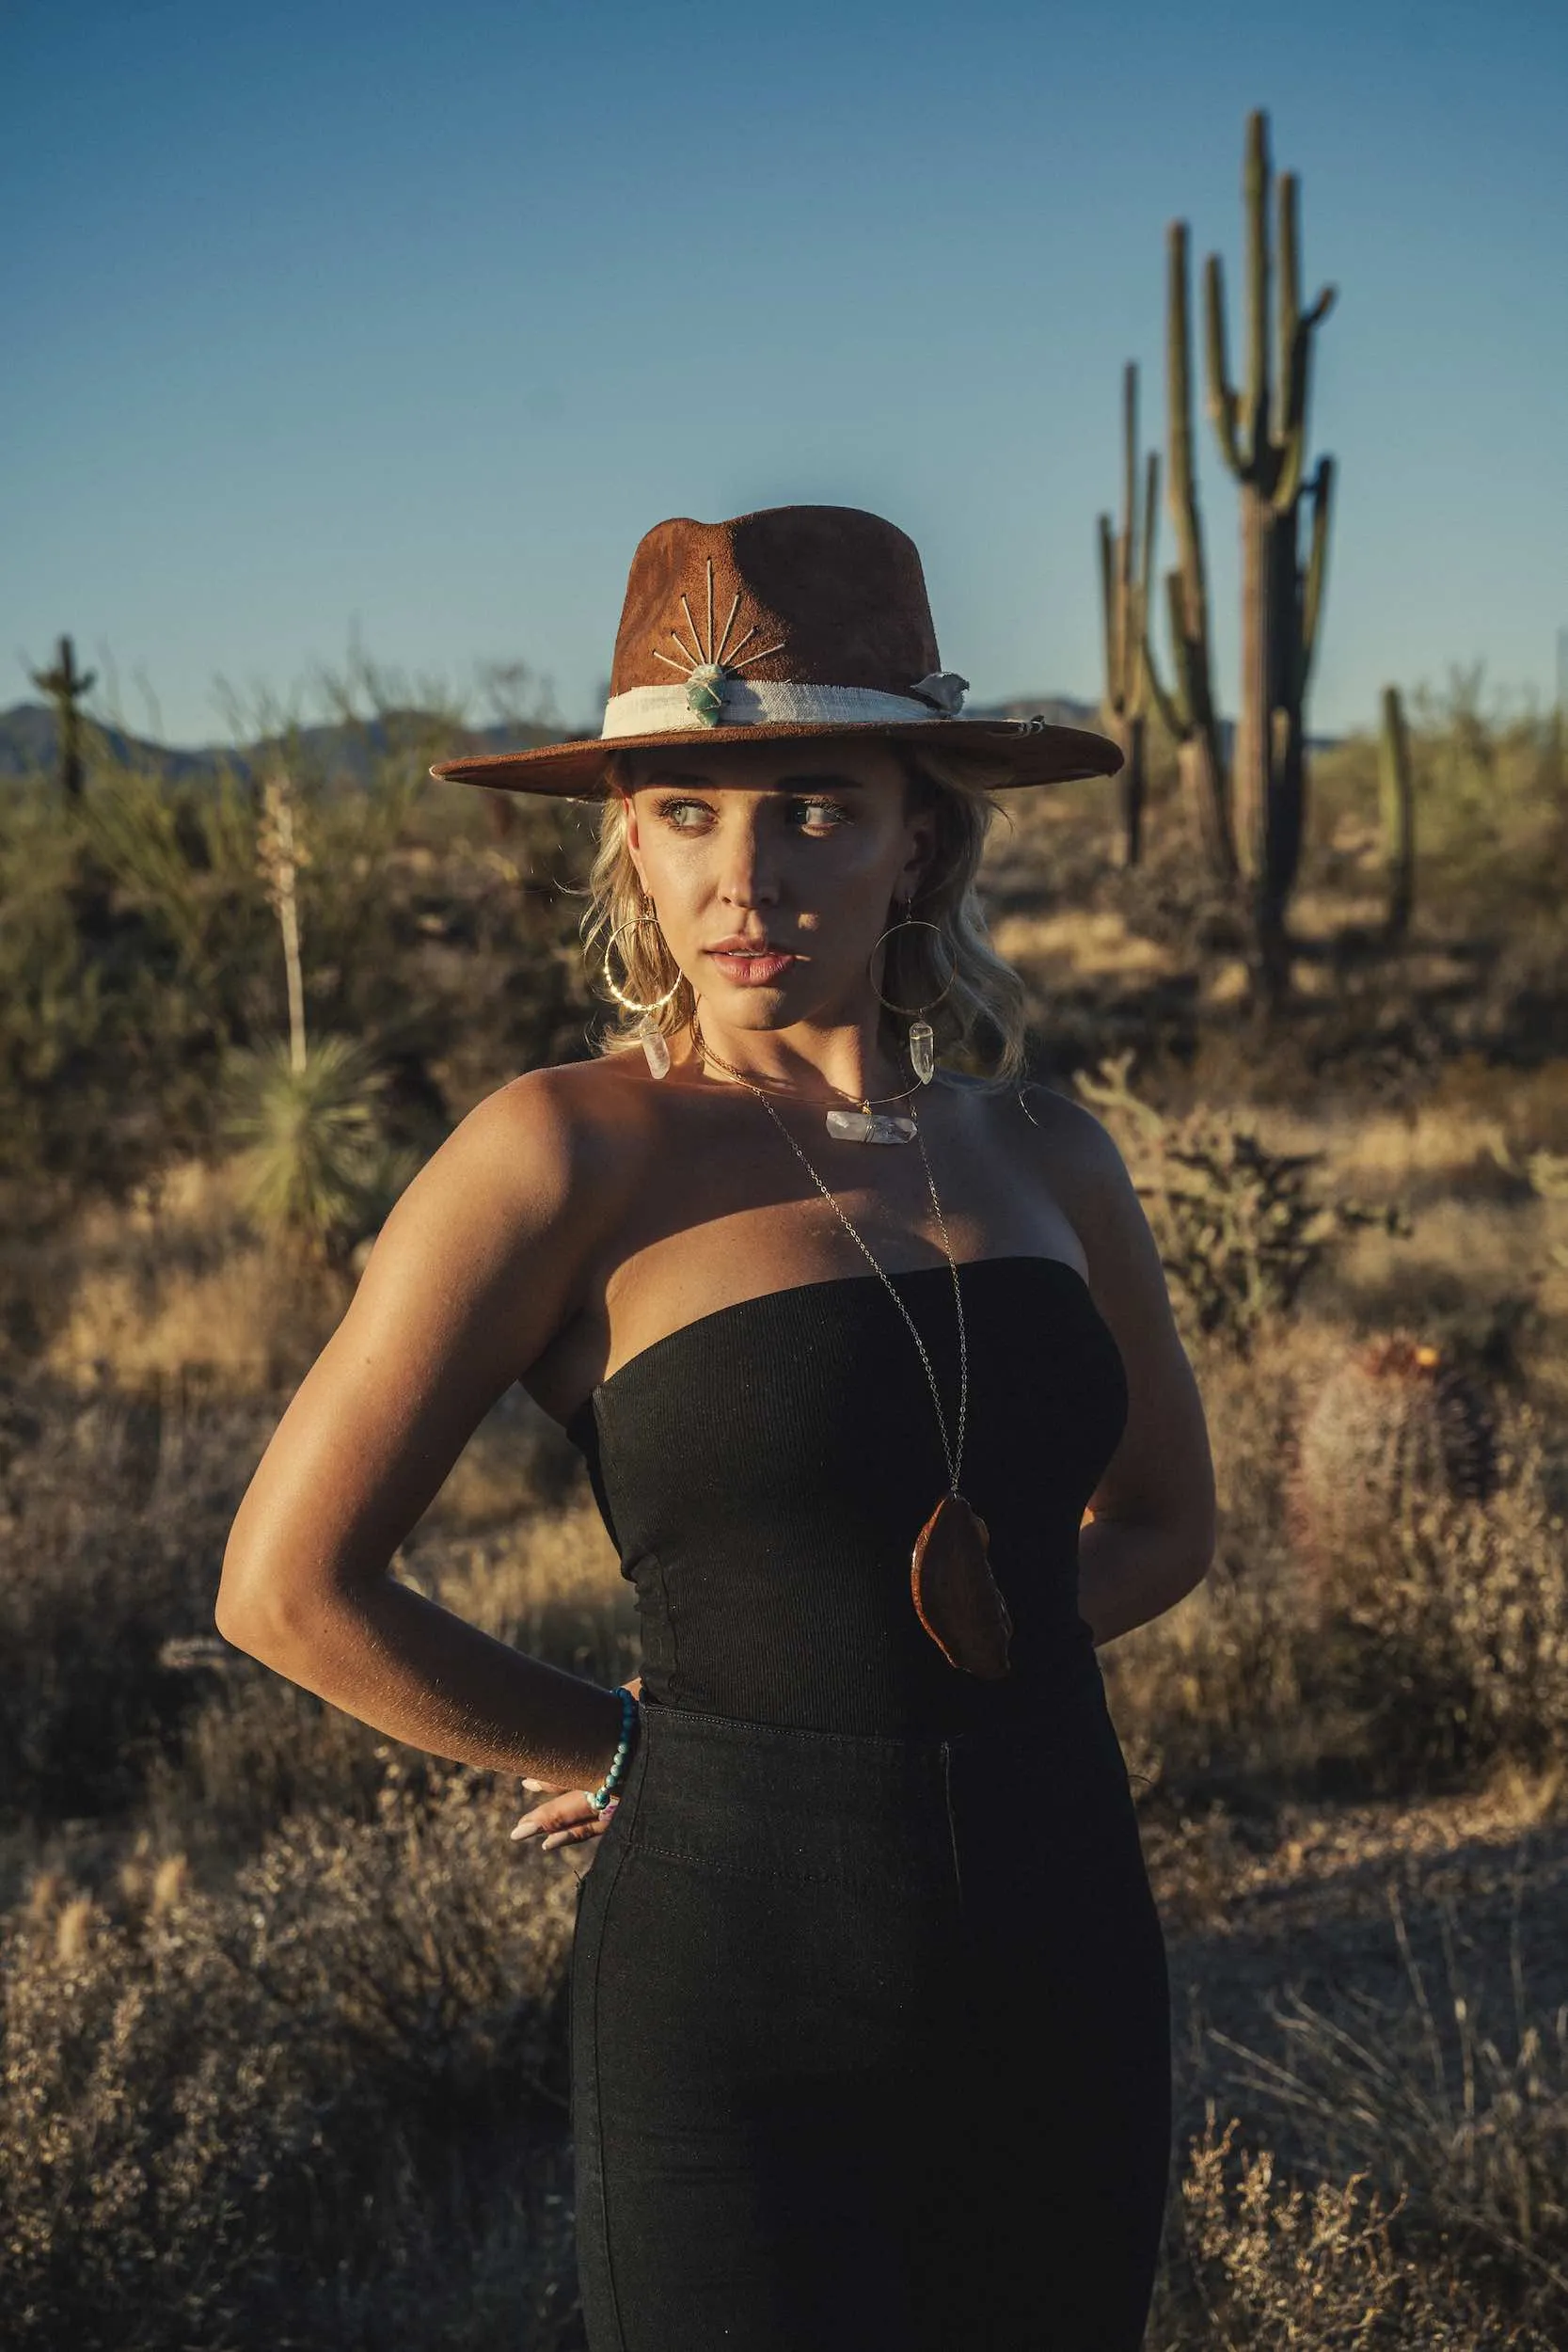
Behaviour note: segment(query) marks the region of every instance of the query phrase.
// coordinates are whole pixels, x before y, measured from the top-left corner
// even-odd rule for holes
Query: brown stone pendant
[[[912,1554],[911,1588],[915,1608],[923,1627],[954,1666],[982,1678],[1001,1679],[1009,1674],[1008,1646],[1013,1626],[1005,1598],[994,1580],[988,1558],[989,1534],[985,1523],[960,1496],[944,1495],[917,1536]]]

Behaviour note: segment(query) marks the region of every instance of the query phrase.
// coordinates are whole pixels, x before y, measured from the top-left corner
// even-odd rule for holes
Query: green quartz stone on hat
[[[727,673],[721,664],[708,663],[697,666],[689,673],[687,688],[687,703],[701,724],[715,726],[721,723],[724,699],[723,689]]]

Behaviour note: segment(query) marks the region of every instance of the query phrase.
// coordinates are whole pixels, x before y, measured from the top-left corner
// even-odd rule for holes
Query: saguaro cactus
[[[80,802],[83,787],[83,768],[80,744],[80,713],[76,705],[96,684],[96,674],[79,675],[75,669],[71,637],[63,635],[58,642],[56,665],[47,673],[30,673],[32,684],[49,695],[55,707],[58,731],[57,773],[63,794],[68,801]]]
[[[1415,863],[1415,791],[1407,729],[1398,687],[1387,686],[1383,692],[1383,728],[1380,751],[1380,796],[1388,897],[1385,930],[1387,940],[1399,940],[1407,932],[1414,900]]]
[[[1157,516],[1159,460],[1155,451],[1148,453],[1141,522],[1137,503],[1137,367],[1128,362],[1123,378],[1123,489],[1121,528],[1114,532],[1110,516],[1101,513],[1098,522],[1103,616],[1105,665],[1103,723],[1125,755],[1120,779],[1124,865],[1131,866],[1139,863],[1147,787],[1146,734],[1150,688],[1148,654],[1148,613]]]
[[[1227,887],[1235,882],[1237,863],[1230,810],[1229,778],[1223,756],[1212,681],[1210,618],[1203,540],[1194,458],[1189,323],[1188,233],[1185,222],[1176,221],[1167,230],[1167,501],[1177,539],[1178,565],[1165,578],[1174,672],[1172,691],[1166,692],[1146,641],[1145,668],[1164,722],[1176,742],[1181,787],[1212,873]]]
[[[1304,708],[1322,608],[1334,471],[1331,458],[1321,458],[1309,485],[1306,483],[1308,394],[1313,334],[1332,307],[1335,290],[1324,286],[1308,311],[1300,308],[1299,181],[1288,172],[1278,180],[1278,299],[1271,305],[1274,264],[1269,230],[1271,175],[1266,114],[1256,110],[1248,119],[1243,185],[1247,230],[1247,373],[1244,394],[1234,389],[1228,376],[1223,274],[1219,255],[1209,256],[1205,273],[1208,409],[1223,458],[1239,485],[1241,503],[1242,663],[1232,793],[1240,861],[1252,893],[1260,980],[1272,1000],[1284,993],[1289,978],[1284,914],[1299,864],[1306,803]],[[1312,501],[1309,553],[1302,564],[1299,506],[1305,487]]]

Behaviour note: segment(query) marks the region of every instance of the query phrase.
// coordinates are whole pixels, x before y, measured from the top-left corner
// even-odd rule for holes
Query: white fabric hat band
[[[854,687],[747,680],[728,676],[723,683],[721,725],[791,722],[817,724],[922,721],[951,715],[916,697]],[[600,739],[666,732],[691,732],[703,724],[686,685],[675,684],[638,687],[609,698],[604,714]],[[949,691],[955,705],[963,695]]]

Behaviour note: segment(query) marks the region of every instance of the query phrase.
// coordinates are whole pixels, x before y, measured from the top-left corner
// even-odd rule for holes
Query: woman
[[[550,1791],[518,1825],[556,1848],[603,1839],[580,1889],[571,1981],[579,2276],[592,2352],[1135,2351],[1148,2315],[1168,2181],[1170,2068],[1166,1957],[1095,1649],[1174,1604],[1207,1569],[1214,1500],[1205,1422],[1146,1221],[1105,1129],[1065,1097],[1022,1088],[1021,986],[987,945],[973,882],[997,790],[1117,769],[1115,747],[1071,729],[961,720],[962,679],[941,670],[917,551],[894,526],[853,509],[785,507],[710,527],[679,518],[646,534],[632,564],[602,738],[436,768],[441,778],[605,799],[590,922],[630,1018],[594,1060],[527,1073],[474,1109],[398,1200],[343,1321],[289,1406],[234,1522],[217,1613],[225,1636],[394,1737]],[[487,1408],[516,1379],[574,1438],[641,1606],[642,1677],[614,1693],[508,1649],[388,1577],[388,1563]],[[959,1076],[936,1059],[959,1045],[986,1074]]]

